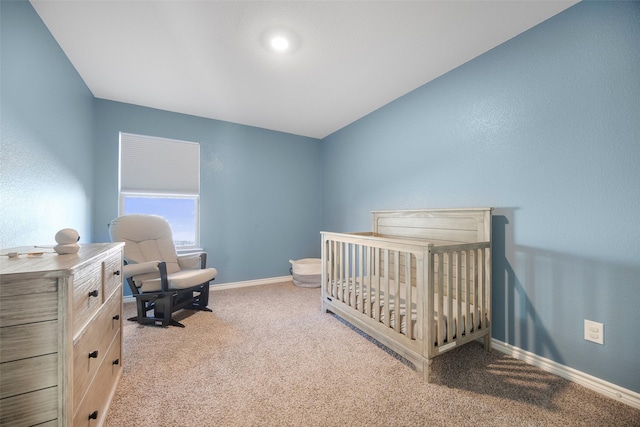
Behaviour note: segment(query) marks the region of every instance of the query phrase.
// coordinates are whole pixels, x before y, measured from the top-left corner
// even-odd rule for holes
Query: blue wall
[[[0,159],[0,248],[28,245],[54,245],[57,230],[68,227],[78,229],[82,242],[91,242],[91,204],[93,179],[92,112],[93,96],[66,57],[39,17],[28,2],[2,1],[0,7],[1,96],[0,101],[1,126]]]
[[[323,140],[323,228],[334,231],[369,230],[371,210],[395,208],[495,206],[494,229],[493,336],[497,339],[640,393],[640,336],[635,318],[640,300],[640,136],[640,2],[583,2],[386,106]],[[583,319],[605,323],[605,346],[583,340]]]
[[[321,222],[321,187],[320,140],[229,123],[103,100],[95,100],[95,168],[94,231],[97,241],[109,241],[107,224],[118,215],[118,161],[119,131],[125,132],[198,142],[201,148],[201,198],[200,202],[201,244],[208,253],[209,264],[218,268],[219,274],[214,284],[282,276],[289,274],[289,260],[308,257],[319,257],[319,233]]]

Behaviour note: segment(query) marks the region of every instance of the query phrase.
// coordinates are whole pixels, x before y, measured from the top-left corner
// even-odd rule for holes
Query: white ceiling
[[[569,7],[577,1],[352,1],[146,1],[30,0],[34,7],[95,97],[313,137],[322,138],[517,35]],[[300,44],[291,54],[269,52],[260,41],[262,33],[273,28],[285,28],[297,34]]]

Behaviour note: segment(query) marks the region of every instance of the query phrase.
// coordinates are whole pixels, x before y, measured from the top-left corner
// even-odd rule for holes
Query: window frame
[[[195,205],[194,208],[194,245],[190,246],[175,244],[177,252],[187,252],[201,250],[200,239],[200,166],[199,143],[165,138],[120,132],[119,137],[118,172],[118,209],[119,215],[124,215],[126,197],[157,199],[186,199],[193,200]],[[122,176],[123,178],[123,161],[122,156],[123,150],[123,139],[127,140],[124,143],[134,143],[136,139],[140,139],[150,141],[158,141],[159,143],[194,144],[198,145],[197,158],[197,177],[197,188],[191,187],[198,192],[196,193],[192,191],[182,192],[178,192],[169,190],[165,191],[156,188],[146,190],[145,188],[123,189]],[[143,157],[143,163],[147,159]],[[161,178],[159,182],[163,182]]]

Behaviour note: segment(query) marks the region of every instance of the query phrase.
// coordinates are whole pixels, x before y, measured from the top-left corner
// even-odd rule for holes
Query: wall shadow
[[[494,211],[492,226],[493,247],[492,252],[492,334],[493,338],[550,360],[636,392],[640,392],[640,362],[632,355],[640,353],[640,339],[628,339],[638,334],[630,320],[640,298],[640,267],[610,261],[579,256],[517,244],[514,235],[514,220],[517,208],[501,208]],[[436,359],[440,366],[439,380],[442,384],[552,408],[554,396],[570,382],[559,377],[495,351],[490,354],[483,354],[480,344],[457,349]],[[605,345],[598,345],[584,340],[584,318],[605,323]],[[486,382],[493,384],[492,388],[484,387]]]
[[[472,342],[443,354],[434,359],[432,366],[432,381],[436,384],[440,384],[451,388],[469,391],[474,393],[496,397],[502,400],[511,401],[532,405],[549,410],[554,410],[558,408],[557,397],[570,383],[569,381],[529,364],[494,350],[489,353],[485,352],[482,344],[478,342]]]
[[[534,254],[522,247],[517,248],[515,244],[512,222],[509,218],[513,218],[515,209],[500,209],[505,215],[494,215],[492,221],[492,333],[495,338],[551,359],[559,363],[565,362],[552,337],[542,321],[535,304],[529,297],[528,292],[509,259],[513,257],[525,260],[526,282],[535,287],[535,279],[536,264],[539,256],[550,257],[550,255]],[[520,256],[515,252],[524,252],[525,256]],[[534,344],[532,348],[527,344]]]
[[[523,362],[496,351],[487,354],[480,343],[472,343],[442,355],[433,361],[433,376],[435,381],[449,387],[463,389],[478,393],[535,405],[548,409],[554,409],[554,396],[568,385],[568,381]],[[492,326],[493,337],[509,343],[534,340],[537,354],[540,350],[562,364],[563,356],[556,346],[552,336],[543,326],[536,308],[506,255],[514,246],[511,219],[514,215],[515,208],[501,209],[498,215],[493,214],[492,223]],[[538,325],[533,330],[530,325]]]

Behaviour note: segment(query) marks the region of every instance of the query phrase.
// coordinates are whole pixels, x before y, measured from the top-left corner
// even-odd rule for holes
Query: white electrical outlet
[[[584,319],[584,339],[590,341],[603,345],[604,343],[604,324],[588,320]]]

